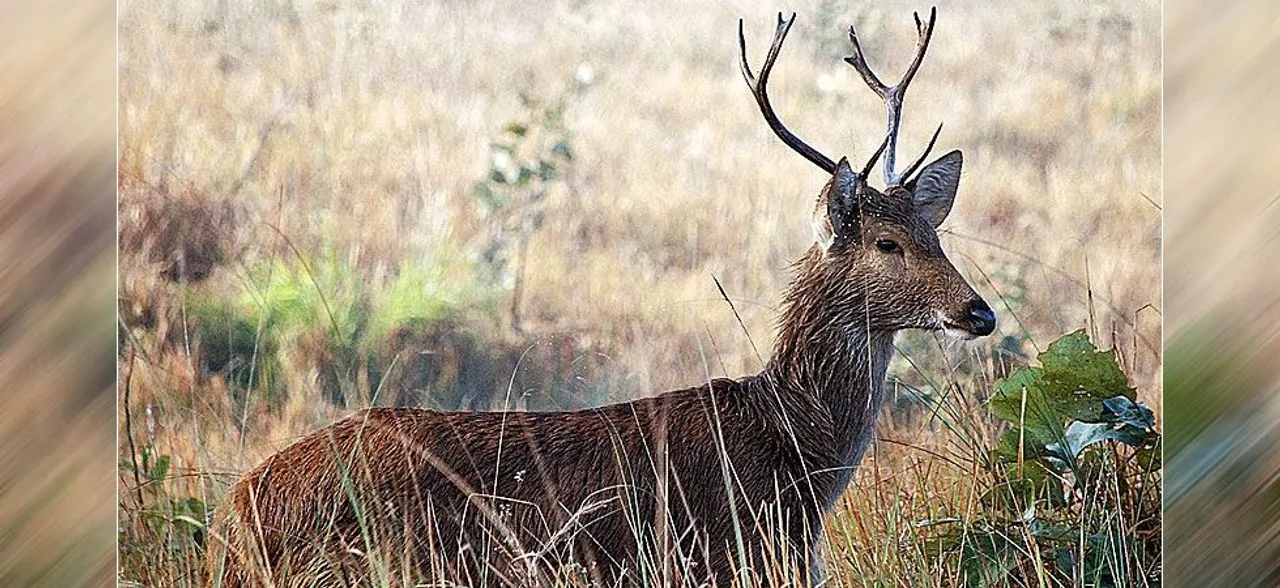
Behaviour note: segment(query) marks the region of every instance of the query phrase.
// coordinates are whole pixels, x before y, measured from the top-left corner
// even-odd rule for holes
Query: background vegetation
[[[758,370],[792,261],[811,243],[807,213],[825,178],[770,135],[737,72],[736,19],[745,18],[750,58],[758,64],[772,34],[775,7],[611,2],[416,4],[395,2],[187,3],[135,0],[120,4],[120,577],[154,585],[193,584],[204,516],[235,476],[304,433],[368,403],[475,409],[501,407],[539,409],[589,406]],[[904,150],[919,148],[936,122],[946,123],[939,145],[964,149],[967,173],[942,238],[951,258],[1002,317],[995,336],[962,346],[919,334],[901,338],[890,405],[876,444],[827,532],[828,565],[837,585],[1142,584],[1155,575],[1150,476],[1124,438],[1093,446],[1114,476],[1079,489],[1080,472],[1054,471],[1065,496],[1028,519],[1026,506],[1050,500],[1041,484],[1011,503],[978,499],[1025,479],[1026,452],[1014,477],[992,457],[1003,434],[1024,427],[992,409],[997,379],[1032,361],[1059,336],[1083,328],[1097,346],[1114,349],[1130,395],[1160,413],[1160,81],[1158,4],[1129,2],[996,7],[941,6],[937,33],[905,111]],[[772,79],[774,103],[791,127],[828,154],[864,158],[883,136],[882,107],[845,63],[847,24],[856,24],[873,66],[888,73],[902,69],[914,42],[909,12],[925,6],[833,2],[800,14]],[[1073,521],[1078,557],[1057,560],[1053,533],[1010,535],[1034,521]],[[1121,554],[1092,568],[1085,550],[1096,537],[1124,537],[1088,553]],[[737,305],[746,333],[715,289],[714,275]],[[951,545],[953,536],[1011,539]],[[1092,502],[1103,489],[1118,502]]]

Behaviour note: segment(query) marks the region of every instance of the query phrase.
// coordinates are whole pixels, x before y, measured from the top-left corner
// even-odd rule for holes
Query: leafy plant
[[[123,526],[118,530],[122,556],[126,558],[146,557],[129,540],[139,534],[150,537],[167,548],[169,556],[177,558],[190,557],[194,547],[202,544],[209,510],[201,499],[175,494],[171,486],[173,460],[169,454],[161,453],[153,443],[147,443],[138,450],[136,459],[121,459],[120,470],[132,473],[138,485],[132,489],[131,498],[136,497],[134,506],[140,516],[133,519],[134,528],[128,534]]]
[[[1041,365],[1021,367],[999,382],[989,404],[990,412],[1007,426],[985,463],[991,482],[981,495],[985,514],[934,539],[935,552],[958,556],[968,585],[988,585],[1016,570],[1026,576],[1065,585],[1109,586],[1132,585],[1149,577],[1159,552],[1159,501],[1160,439],[1153,412],[1137,400],[1113,351],[1097,351],[1082,329],[1059,338],[1037,357]]]
[[[145,485],[162,483],[168,474],[171,463],[171,457],[166,454],[160,454],[152,443],[146,443],[135,453],[137,462],[122,458],[118,465],[121,470],[137,474],[140,483]]]
[[[544,202],[551,188],[563,178],[565,171],[574,159],[564,113],[572,92],[549,102],[538,100],[525,93],[518,95],[524,112],[505,123],[498,138],[491,143],[491,163],[485,178],[475,184],[472,191],[480,217],[488,222],[488,234],[480,255],[482,262],[489,270],[489,278],[511,292],[510,318],[512,329],[520,330],[520,300],[523,288],[523,273],[529,240],[542,223]]]

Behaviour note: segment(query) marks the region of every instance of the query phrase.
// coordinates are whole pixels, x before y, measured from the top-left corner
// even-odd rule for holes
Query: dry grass
[[[173,458],[159,496],[195,496],[212,505],[230,478],[296,438],[346,412],[325,401],[330,328],[314,328],[280,344],[279,387],[288,393],[269,411],[264,397],[233,398],[234,382],[202,371],[193,323],[195,299],[233,299],[261,282],[270,260],[327,259],[352,276],[356,289],[376,298],[406,265],[441,269],[443,304],[459,310],[464,326],[515,350],[552,335],[572,334],[576,354],[591,348],[617,386],[575,398],[583,404],[690,385],[708,373],[736,376],[760,369],[760,360],[711,280],[716,276],[734,300],[755,345],[766,352],[789,264],[811,243],[808,210],[825,178],[770,135],[737,72],[736,19],[745,18],[750,59],[759,63],[773,29],[773,7],[715,4],[598,2],[417,4],[377,0],[357,5],[326,2],[186,4],[130,0],[119,5],[121,225],[142,235],[121,253],[120,287],[133,345],[121,361],[121,381],[129,381],[134,441]],[[958,382],[966,394],[985,398],[992,350],[1004,334],[1026,340],[1028,353],[1075,327],[1090,326],[1103,346],[1117,345],[1145,403],[1160,407],[1160,7],[1151,1],[1091,5],[941,6],[937,31],[906,108],[903,150],[918,149],[936,122],[946,123],[938,145],[965,151],[967,173],[942,238],[952,260],[1002,316],[997,335],[961,348],[941,348],[929,337],[913,336],[901,344],[924,374],[900,361],[894,373],[912,385]],[[913,43],[909,4],[851,5],[836,1],[801,12],[773,76],[772,95],[786,124],[829,155],[863,159],[883,136],[882,107],[846,64],[843,26],[856,22],[873,67],[886,72],[901,69]],[[569,101],[565,116],[576,158],[541,206],[543,222],[530,238],[523,297],[525,333],[511,333],[491,316],[508,291],[479,285],[475,257],[486,228],[470,190],[490,169],[490,143],[520,111],[518,92],[554,100],[588,74],[592,81]],[[941,578],[945,575],[865,544],[929,509],[957,513],[974,485],[971,473],[929,456],[921,448],[972,462],[971,450],[934,420],[904,417],[884,427],[875,451],[856,478],[858,505],[840,514],[833,528],[860,527],[833,573],[854,585],[857,570],[886,569],[885,578]],[[215,269],[198,282],[174,283],[165,278],[164,236],[144,230],[142,220],[165,208],[208,211],[209,227],[184,230],[227,251]],[[136,524],[133,478],[122,474],[122,515]],[[367,379],[350,378],[358,400],[380,392]],[[917,506],[877,508],[871,498],[892,495]],[[126,578],[147,562],[125,558]]]

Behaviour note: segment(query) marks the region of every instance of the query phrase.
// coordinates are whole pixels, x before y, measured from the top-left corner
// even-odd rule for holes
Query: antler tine
[[[933,147],[942,129],[943,124],[940,123],[932,136],[925,149],[917,158],[899,177],[904,183],[909,180],[928,155]]]
[[[780,12],[773,41],[760,72],[758,80],[752,73],[746,57],[744,22],[740,18],[739,25],[740,63],[741,71],[764,117],[772,130],[785,144],[828,173],[835,173],[836,163],[801,140],[784,126],[774,111],[767,96],[767,84],[769,75],[787,34],[796,17],[794,12],[789,19],[784,20]]]
[[[928,47],[936,21],[936,7],[931,7],[929,20],[927,25],[922,25],[918,12],[913,12],[913,16],[916,24],[918,37],[917,40],[916,52],[912,62],[899,83],[903,93],[916,73],[921,64]]]
[[[853,66],[863,79],[866,84],[878,95],[884,99],[887,95],[889,88],[882,83],[866,62],[864,54],[860,46],[855,29],[852,25],[849,28],[849,36],[853,50],[852,54],[844,59],[847,63]]]
[[[884,151],[889,142],[889,136],[887,135],[878,148],[869,159],[862,170],[859,177],[864,179],[867,178],[871,170]]]
[[[898,83],[891,87],[884,84],[868,66],[853,26],[849,27],[849,35],[853,50],[851,55],[844,60],[855,68],[867,85],[885,102],[888,131],[884,168],[885,185],[900,185],[920,163],[913,164],[907,174],[898,174],[894,172],[897,140],[901,117],[901,110],[906,90],[920,66],[929,44],[936,21],[936,7],[932,7],[927,24],[922,22],[918,13],[913,13],[917,31],[916,51],[912,61]],[[931,140],[930,150],[933,144]]]

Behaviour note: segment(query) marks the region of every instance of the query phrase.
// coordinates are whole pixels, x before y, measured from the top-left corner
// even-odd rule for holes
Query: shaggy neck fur
[[[784,299],[778,338],[762,379],[778,400],[777,407],[802,446],[812,448],[805,451],[811,469],[833,471],[834,475],[815,477],[813,489],[820,504],[828,511],[847,486],[874,433],[874,424],[882,403],[885,376],[893,345],[894,331],[869,331],[864,311],[865,295],[852,282],[826,275],[830,269],[822,264],[822,252],[815,247],[799,265],[799,271]]]

